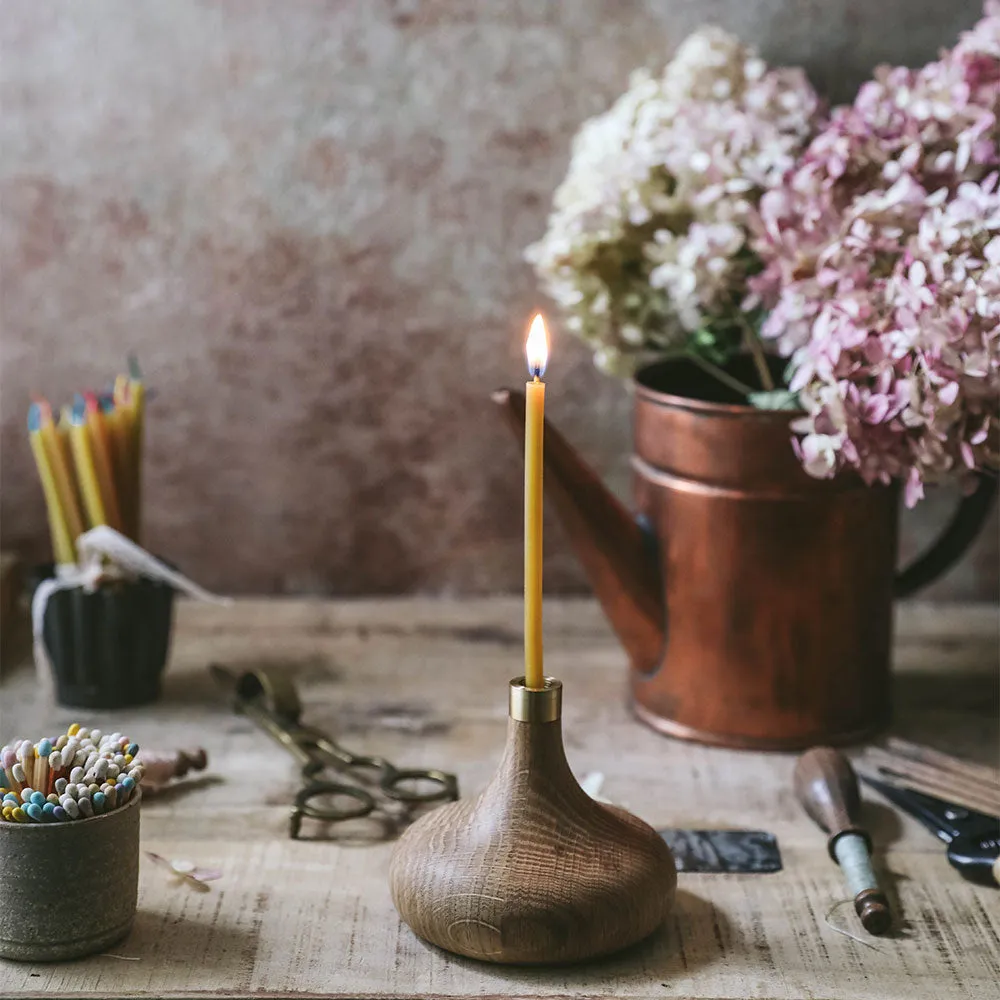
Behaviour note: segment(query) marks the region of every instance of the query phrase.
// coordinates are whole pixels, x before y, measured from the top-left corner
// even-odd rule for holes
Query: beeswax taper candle
[[[530,689],[544,688],[542,627],[543,450],[545,384],[540,380],[547,364],[548,348],[546,329],[541,314],[536,314],[531,324],[526,344],[526,354],[529,372],[532,377],[526,384],[525,399],[525,483],[524,491],[525,519],[524,585],[525,657],[525,685]]]

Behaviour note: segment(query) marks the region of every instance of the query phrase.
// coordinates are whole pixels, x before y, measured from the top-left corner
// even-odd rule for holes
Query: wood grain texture
[[[666,920],[674,900],[677,877],[672,855],[661,837],[647,824],[626,811],[597,803],[580,788],[565,759],[560,722],[521,722],[510,719],[505,750],[494,778],[477,798],[461,800],[427,814],[406,831],[392,854],[389,877],[393,900],[402,918],[420,937],[460,955],[498,963],[551,964],[575,962],[617,951],[647,937]]]
[[[388,890],[391,844],[370,827],[325,830],[326,843],[286,839],[297,768],[273,743],[222,703],[206,671],[207,664],[284,667],[300,688],[306,721],[331,729],[352,751],[381,753],[403,766],[446,766],[458,774],[463,795],[475,795],[491,779],[506,742],[506,681],[521,665],[522,603],[513,599],[478,601],[240,601],[228,610],[178,602],[177,629],[161,703],[126,713],[92,713],[92,724],[133,733],[146,746],[205,746],[210,768],[142,804],[142,848],[222,870],[208,894],[173,885],[162,869],[142,859],[135,929],[113,952],[136,961],[99,956],[61,965],[0,964],[0,994],[18,997],[449,997],[556,996],[694,1000],[832,1000],[994,1000],[1000,969],[1000,918],[996,891],[965,882],[948,866],[941,844],[917,823],[863,789],[865,820],[875,843],[877,872],[891,895],[900,931],[868,947],[833,931],[825,915],[845,895],[842,874],[826,853],[825,839],[793,799],[791,755],[742,753],[667,740],[635,722],[625,705],[627,661],[593,601],[546,602],[546,664],[567,686],[563,723],[566,756],[574,774],[604,773],[603,794],[655,826],[768,829],[779,839],[785,870],[766,876],[679,875],[674,915],[649,940],[624,953],[581,966],[548,969],[490,966],[449,956],[423,943],[398,919]],[[998,622],[995,607],[899,608],[896,631],[893,734],[996,767]],[[26,661],[0,681],[0,738],[54,731],[74,720],[71,711],[49,707],[35,686],[33,667]],[[829,916],[840,927],[857,927],[849,903]]]
[[[945,799],[969,809],[990,815],[1000,816],[1000,771],[994,768],[972,764],[908,743],[890,740],[888,748],[870,747],[855,762],[861,772],[928,795]],[[906,747],[906,753],[900,753],[895,747]]]
[[[862,826],[860,792],[857,778],[849,761],[842,753],[830,747],[814,747],[804,753],[797,761],[793,775],[793,786],[797,798],[807,813],[821,829],[828,834],[830,848],[838,836],[847,832],[861,833],[867,840],[869,836]]]

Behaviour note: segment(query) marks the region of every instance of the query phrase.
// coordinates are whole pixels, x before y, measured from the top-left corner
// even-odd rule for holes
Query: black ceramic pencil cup
[[[54,674],[56,697],[62,706],[101,709],[124,708],[153,702],[159,695],[161,677],[168,655],[173,616],[174,589],[159,581],[140,579],[105,582],[90,594],[79,587],[54,592],[49,597],[44,614],[43,637]]]

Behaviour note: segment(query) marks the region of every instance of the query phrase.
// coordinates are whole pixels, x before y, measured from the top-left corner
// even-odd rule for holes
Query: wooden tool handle
[[[169,752],[141,751],[141,762],[144,766],[146,783],[144,787],[148,790],[155,786],[163,785],[171,780],[183,777],[193,770],[197,771],[204,770],[207,765],[207,756],[203,747]]]
[[[804,753],[796,764],[793,783],[796,796],[808,815],[830,836],[828,844],[833,857],[833,844],[839,836],[846,832],[859,833],[870,844],[870,839],[860,824],[861,805],[857,777],[849,761],[843,754],[829,747],[815,747]]]
[[[829,835],[827,844],[831,857],[842,869],[850,891],[854,899],[855,909],[864,927],[872,934],[883,934],[891,927],[892,918],[887,898],[878,885],[870,860],[871,848],[870,836],[860,825],[861,804],[857,777],[850,763],[844,755],[830,747],[815,747],[803,754],[796,765],[793,782],[796,796],[810,817]]]
[[[180,750],[177,753],[177,762],[174,776],[179,778],[185,775],[191,770],[195,770],[200,771],[205,769],[207,765],[207,755],[205,750],[199,747],[194,749]]]

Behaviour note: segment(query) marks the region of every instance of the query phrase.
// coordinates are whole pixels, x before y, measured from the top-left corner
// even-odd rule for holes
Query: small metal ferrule
[[[562,698],[562,682],[554,678],[546,677],[544,689],[531,689],[525,686],[525,678],[521,676],[510,681],[509,692],[509,715],[511,719],[521,722],[552,722],[561,718]]]
[[[880,935],[885,933],[891,928],[892,918],[887,898],[882,891],[876,888],[872,888],[863,891],[856,896],[854,902],[856,912],[866,930],[873,935]]]

